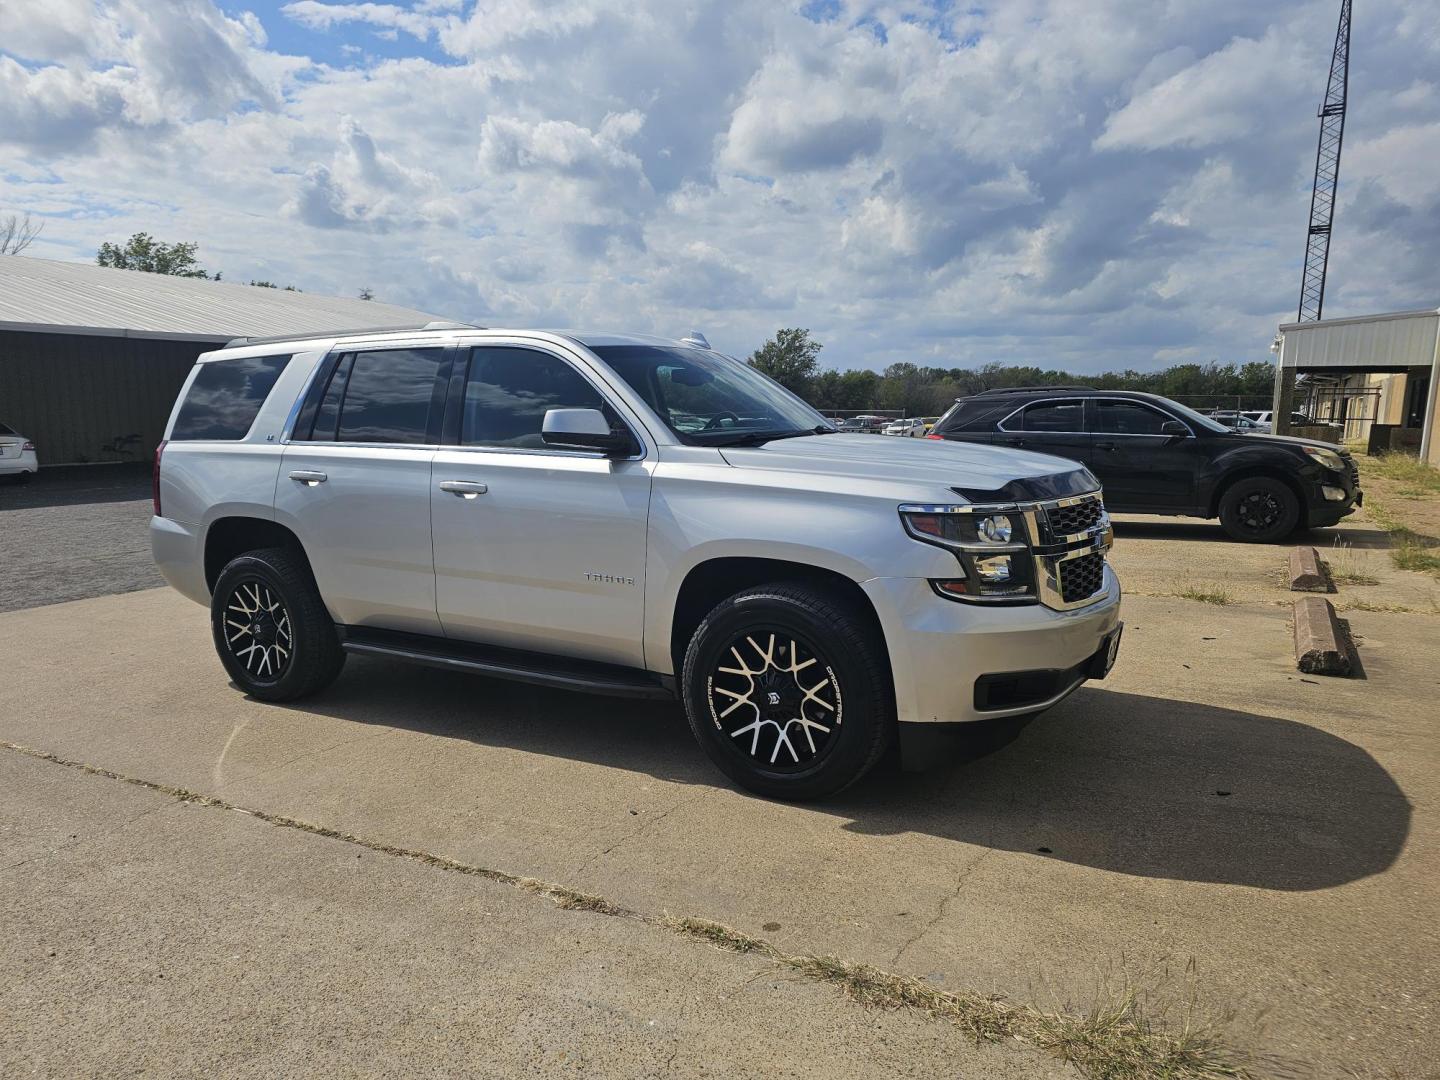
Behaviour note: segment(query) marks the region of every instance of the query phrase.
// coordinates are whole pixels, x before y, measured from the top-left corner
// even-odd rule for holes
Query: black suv
[[[936,424],[929,438],[1009,445],[1071,459],[1086,465],[1103,484],[1106,507],[1111,511],[1215,518],[1238,541],[1275,542],[1298,529],[1332,526],[1362,503],[1358,469],[1351,455],[1340,446],[1305,439],[1235,431],[1169,399],[1156,395],[1075,387],[993,389],[958,401]]]

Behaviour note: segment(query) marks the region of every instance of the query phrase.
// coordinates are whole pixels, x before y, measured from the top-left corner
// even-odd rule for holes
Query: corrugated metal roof
[[[0,329],[209,341],[223,341],[240,336],[269,336],[345,330],[356,327],[375,328],[417,326],[443,317],[421,311],[377,302],[116,269],[20,256],[0,256]]]
[[[1435,361],[1440,314],[1430,310],[1282,325],[1280,329],[1285,341],[1282,354],[1284,367],[1304,369],[1328,368],[1362,370],[1393,370],[1400,367],[1431,366]]]

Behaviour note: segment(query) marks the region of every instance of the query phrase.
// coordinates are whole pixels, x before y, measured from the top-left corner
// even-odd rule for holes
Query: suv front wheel
[[[246,552],[225,565],[211,594],[212,636],[221,661],[237,686],[249,695],[267,701],[289,701],[311,694],[330,684],[338,675],[346,659],[331,619],[304,560],[297,552],[282,547]]]
[[[883,644],[867,621],[842,597],[796,584],[780,583],[745,590],[719,603],[698,627],[686,651],[682,679],[686,715],[697,739],[712,761],[738,784],[765,796],[796,800],[814,799],[834,794],[862,777],[880,758],[892,729],[893,702]]]
[[[1278,541],[1294,532],[1300,524],[1300,503],[1292,489],[1280,479],[1264,476],[1238,480],[1223,492],[1219,505],[1219,516],[1222,526],[1231,537],[1242,542],[1268,543]]]

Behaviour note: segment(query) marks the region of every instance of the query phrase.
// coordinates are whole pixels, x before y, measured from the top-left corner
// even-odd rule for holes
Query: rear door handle
[[[324,471],[308,470],[294,470],[289,473],[289,478],[308,486],[313,486],[327,481],[327,475]]]
[[[488,491],[488,485],[481,482],[448,480],[440,482],[438,486],[442,491],[446,491],[465,499],[473,499],[479,495],[484,494]]]
[[[1094,445],[1096,449],[1113,451],[1117,449],[1117,445],[1115,442],[1096,442]]]

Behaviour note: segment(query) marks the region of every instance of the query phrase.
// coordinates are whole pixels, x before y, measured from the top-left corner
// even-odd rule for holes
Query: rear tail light
[[[26,440],[21,447],[22,452],[27,451],[35,451],[36,447],[33,441]]]
[[[159,444],[155,452],[152,476],[152,500],[154,516],[162,516],[160,483],[161,467],[161,460],[166,444],[163,439]]]
[[[933,433],[925,435],[926,440],[927,439],[940,441],[944,441],[943,436]]]

